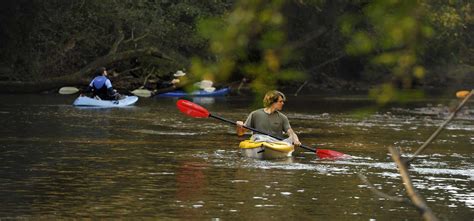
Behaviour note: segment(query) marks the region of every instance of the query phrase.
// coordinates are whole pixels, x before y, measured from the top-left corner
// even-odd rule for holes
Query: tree
[[[202,17],[207,17],[211,14],[222,13],[230,5],[225,1],[204,2],[180,1],[182,2],[140,0],[134,1],[116,1],[112,0],[98,1],[77,0],[73,1],[34,1],[10,1],[2,2],[2,22],[0,38],[5,40],[0,49],[4,52],[0,57],[4,62],[0,71],[4,70],[1,76],[2,80],[11,81],[18,80],[31,82],[70,75],[92,64],[107,66],[117,72],[128,72],[138,76],[147,75],[153,70],[155,75],[166,74],[179,68],[187,67],[189,63],[188,57],[201,51],[206,44],[203,38],[196,35],[194,22]],[[136,57],[125,57],[118,55],[123,52],[158,51],[170,59],[156,59],[156,53],[137,54],[133,53],[125,53]],[[106,63],[99,64],[96,60],[107,56],[111,58],[115,57],[120,59],[105,59]],[[88,77],[92,72],[88,72],[82,77]]]

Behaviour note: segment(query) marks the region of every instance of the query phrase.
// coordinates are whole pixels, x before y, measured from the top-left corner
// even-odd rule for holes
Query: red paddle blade
[[[178,100],[176,104],[178,109],[183,113],[189,116],[196,118],[205,118],[209,117],[210,114],[209,114],[208,110],[190,101],[181,99],[179,100]]]
[[[317,149],[316,153],[319,158],[322,159],[346,159],[351,158],[350,155],[344,154],[340,152],[335,151],[326,149]]]

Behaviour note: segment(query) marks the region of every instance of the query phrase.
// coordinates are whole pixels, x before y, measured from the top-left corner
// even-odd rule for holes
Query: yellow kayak
[[[249,140],[245,140],[239,143],[239,147],[241,150],[241,152],[244,156],[254,158],[263,159],[267,159],[284,158],[291,157],[292,153],[294,150],[294,146],[282,141],[274,142],[257,142]]]

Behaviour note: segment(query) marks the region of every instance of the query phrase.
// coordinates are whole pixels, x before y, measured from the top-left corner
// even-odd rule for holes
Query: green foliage
[[[323,88],[346,89],[340,78],[348,82],[361,81],[367,85],[375,85],[385,81],[393,86],[379,86],[372,94],[386,97],[378,98],[383,103],[400,97],[393,90],[410,87],[433,77],[435,66],[462,65],[462,70],[438,74],[440,79],[447,79],[454,75],[466,75],[472,73],[474,56],[474,15],[474,4],[469,1],[419,0],[412,1],[398,0],[383,1],[351,0],[279,0],[275,1],[261,0],[246,1],[216,0],[211,1],[169,0],[105,0],[101,1],[83,0],[57,1],[27,0],[8,0],[0,2],[0,72],[13,73],[8,75],[0,74],[0,80],[34,80],[70,74],[80,69],[94,60],[111,52],[114,43],[119,42],[117,52],[152,47],[157,48],[177,60],[173,62],[152,58],[141,58],[111,64],[117,72],[141,67],[131,72],[134,76],[166,75],[179,69],[188,68],[187,72],[194,74],[200,79],[208,79],[220,82],[250,78],[254,83],[253,87],[259,94],[282,83],[287,84],[305,78],[311,83],[318,83]]]
[[[177,59],[176,63],[166,63],[152,59],[137,58],[138,60],[112,64],[114,69],[119,72],[139,66],[142,68],[134,71],[136,75],[146,75],[145,70],[157,70],[161,73],[169,73],[188,66],[188,58],[191,54],[205,56],[203,48],[207,47],[207,41],[196,33],[196,21],[203,17],[220,14],[226,11],[230,4],[226,0],[204,1],[185,1],[113,0],[93,1],[89,0],[51,1],[33,0],[29,1],[12,1],[8,3],[2,3],[4,14],[0,15],[3,24],[0,36],[4,41],[0,49],[6,53],[0,58],[13,67],[15,73],[23,80],[47,78],[73,73],[98,58],[111,52],[114,42],[118,43],[117,52],[152,47],[159,49]]]
[[[435,30],[436,30],[436,37],[431,41],[431,45],[428,50],[432,57],[438,58],[427,60],[436,65],[443,65],[455,63],[462,64],[466,63],[472,66],[472,62],[474,59],[474,52],[472,49],[474,46],[474,42],[472,38],[474,29],[474,3],[471,1],[452,1],[432,0],[430,1],[424,1],[423,6],[427,13],[427,17]]]
[[[358,55],[370,55],[372,65],[388,67],[391,71],[394,81],[401,84],[402,88],[411,88],[415,79],[421,80],[425,75],[425,70],[419,59],[423,55],[426,44],[433,35],[433,30],[425,18],[425,11],[422,4],[417,1],[390,1],[376,0],[368,3],[363,9],[363,15],[357,15],[353,14],[345,17],[341,22],[341,32],[348,36],[349,40],[346,50],[349,54]],[[373,90],[370,94],[376,98],[380,103],[385,103],[398,98],[396,88],[391,84],[383,84]],[[355,17],[359,19],[352,19]]]
[[[294,80],[302,77],[302,74],[298,71],[286,69],[285,66],[289,61],[291,50],[287,45],[287,34],[284,29],[285,21],[284,17],[280,11],[285,1],[268,1],[258,0],[256,1],[239,1],[235,4],[234,9],[223,17],[216,17],[205,19],[199,22],[199,33],[208,39],[210,45],[209,50],[214,55],[213,59],[194,58],[192,64],[192,72],[200,79],[221,80],[227,79],[232,75],[242,75],[252,79],[252,89],[260,95],[271,89],[275,88],[278,81],[283,81]]]
[[[378,104],[385,104],[392,101],[405,102],[423,98],[424,94],[424,92],[420,90],[412,89],[402,89],[402,90],[395,88],[393,84],[387,83],[385,83],[377,87],[370,91],[369,95],[376,100]]]

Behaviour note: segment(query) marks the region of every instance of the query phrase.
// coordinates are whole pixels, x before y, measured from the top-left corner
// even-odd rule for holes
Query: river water
[[[75,95],[0,95],[0,219],[134,218],[147,218],[173,220],[382,220],[422,219],[416,209],[409,204],[391,201],[374,194],[357,175],[362,173],[379,190],[393,196],[406,196],[397,170],[387,150],[389,146],[401,147],[407,156],[414,152],[444,120],[443,108],[453,102],[449,99],[433,98],[379,108],[363,96],[289,96],[284,111],[304,145],[339,151],[354,156],[347,160],[320,160],[314,154],[298,149],[292,158],[284,160],[258,160],[241,157],[237,147],[243,138],[235,136],[235,127],[214,119],[194,119],[181,114],[175,107],[176,98],[140,99],[134,107],[110,109],[72,107]],[[458,119],[454,120],[412,165],[411,174],[415,185],[439,218],[451,220],[471,220],[474,216],[474,153],[474,113],[467,108]],[[214,114],[233,120],[244,120],[252,108],[252,97],[229,97],[218,99],[194,99]]]

